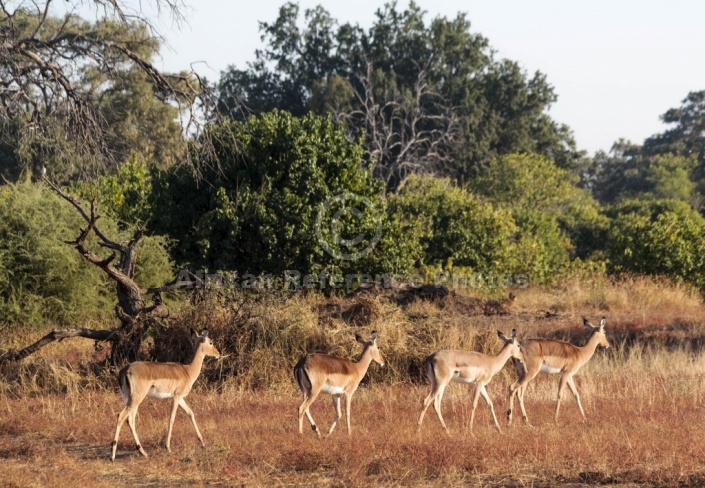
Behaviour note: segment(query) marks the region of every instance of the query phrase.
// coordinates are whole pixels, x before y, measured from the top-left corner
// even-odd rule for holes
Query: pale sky
[[[592,153],[599,149],[608,150],[614,141],[621,137],[640,143],[647,137],[666,128],[658,119],[667,109],[678,106],[689,91],[705,90],[705,33],[705,2],[697,0],[596,0],[585,1],[545,0],[531,2],[524,0],[417,0],[417,4],[427,12],[427,21],[438,15],[452,18],[460,11],[467,12],[472,25],[471,30],[488,38],[498,57],[517,61],[531,76],[537,69],[546,74],[558,97],[550,112],[554,119],[571,127],[579,147]],[[257,21],[274,21],[284,0],[259,0],[254,2],[206,0],[183,0],[190,7],[186,14],[189,23],[178,28],[165,21],[159,27],[171,46],[163,50],[162,68],[175,71],[186,68],[192,63],[201,74],[214,81],[229,64],[243,69],[247,61],[254,60],[254,50],[262,46]],[[300,0],[301,12],[320,3],[339,21],[357,23],[366,28],[371,25],[375,11],[385,4],[384,0],[330,1]],[[400,0],[398,8],[404,9],[408,4]]]

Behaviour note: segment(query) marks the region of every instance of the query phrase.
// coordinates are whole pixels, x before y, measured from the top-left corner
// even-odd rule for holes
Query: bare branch
[[[62,340],[66,338],[77,337],[89,338],[98,341],[113,341],[117,339],[117,333],[119,329],[115,330],[97,330],[80,328],[55,330],[46,335],[39,340],[17,352],[10,351],[0,358],[0,362],[5,361],[18,361],[36,352],[43,347],[57,340]]]
[[[69,14],[63,15],[63,21],[52,14],[53,0],[36,0],[32,10],[22,1],[18,6],[8,7],[8,2],[0,1],[0,7],[5,15],[0,15],[0,124],[31,118],[33,126],[39,128],[35,137],[50,137],[41,131],[51,119],[54,124],[61,124],[74,150],[84,159],[102,167],[117,164],[107,139],[108,126],[99,109],[99,95],[80,76],[91,69],[113,80],[127,66],[145,74],[151,81],[158,98],[177,109],[182,123],[182,134],[186,137],[199,137],[207,121],[217,118],[215,96],[207,81],[193,72],[172,75],[160,72],[139,48],[162,38],[142,11],[142,5],[135,11],[125,0],[69,0]],[[81,22],[74,13],[77,6],[91,4],[96,8],[96,18],[101,10],[107,21],[116,24],[115,33],[108,38],[104,32]],[[181,10],[185,7],[181,0],[152,0],[145,3],[169,14],[177,24],[184,20]],[[15,22],[18,13],[30,21]],[[208,145],[207,137],[202,143]]]
[[[448,149],[458,133],[458,120],[454,109],[437,93],[432,90],[426,81],[426,72],[420,68],[414,88],[408,92],[388,87],[382,75],[375,72],[371,63],[367,61],[365,74],[358,75],[356,93],[357,107],[348,113],[336,114],[336,118],[345,121],[349,127],[365,130],[367,159],[372,162],[375,174],[385,182],[387,190],[393,190],[408,174],[431,172],[451,158]]]

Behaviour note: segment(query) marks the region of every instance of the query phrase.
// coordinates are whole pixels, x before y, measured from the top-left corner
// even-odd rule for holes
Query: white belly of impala
[[[451,381],[456,382],[467,384],[471,384],[476,382],[474,375],[473,377],[469,377],[461,376],[457,374],[455,374],[451,379]]]
[[[170,398],[174,395],[171,392],[163,391],[158,390],[153,387],[151,388],[150,388],[147,394],[148,397],[158,399],[163,399]]]
[[[542,372],[550,374],[556,374],[561,373],[562,370],[560,368],[556,368],[550,367],[544,364],[542,364],[540,370]]]
[[[322,392],[332,395],[340,395],[344,393],[344,388],[327,384],[324,384],[322,388]]]

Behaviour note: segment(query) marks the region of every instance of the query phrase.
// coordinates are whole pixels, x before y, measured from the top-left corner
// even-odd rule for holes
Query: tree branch
[[[98,341],[115,341],[117,337],[117,332],[121,329],[109,330],[97,330],[81,328],[54,330],[39,340],[21,350],[16,352],[10,351],[0,358],[0,362],[9,361],[18,361],[34,353],[43,347],[57,340],[62,340],[66,338],[77,337],[82,337],[92,339]]]

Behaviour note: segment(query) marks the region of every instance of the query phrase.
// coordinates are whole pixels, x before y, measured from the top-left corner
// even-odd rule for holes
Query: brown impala
[[[119,374],[119,388],[126,405],[118,417],[114,441],[112,443],[112,453],[111,460],[114,462],[121,425],[127,420],[139,452],[146,457],[147,455],[141,445],[136,432],[135,423],[137,411],[140,404],[147,396],[158,399],[172,398],[172,404],[166,442],[166,450],[170,453],[170,440],[177,407],[181,407],[190,418],[202,446],[206,446],[196,423],[194,413],[187,405],[184,400],[201,371],[205,356],[220,357],[219,353],[208,336],[208,332],[205,328],[200,335],[191,329],[192,339],[195,345],[195,351],[193,359],[190,364],[149,362],[139,361],[134,362],[122,369]]]
[[[356,340],[361,343],[364,347],[360,360],[356,363],[350,360],[323,354],[311,354],[301,359],[294,368],[294,375],[298,385],[303,394],[303,401],[298,410],[299,432],[303,433],[303,415],[307,415],[313,429],[320,438],[321,434],[311,415],[309,408],[321,392],[332,395],[336,412],[336,416],[329,430],[328,435],[332,433],[341,416],[340,398],[345,396],[346,404],[347,433],[351,435],[350,415],[351,398],[368,369],[372,360],[384,367],[384,360],[376,343],[377,336],[376,332],[372,332],[369,341],[365,341],[360,335],[356,333]]]
[[[448,433],[448,429],[442,417],[441,410],[441,402],[445,388],[450,382],[471,383],[475,384],[470,421],[470,430],[472,430],[475,411],[481,394],[490,409],[497,429],[501,432],[495,413],[492,402],[486,390],[486,386],[497,372],[499,372],[510,358],[522,359],[518,340],[516,336],[516,330],[512,330],[512,335],[508,339],[501,331],[497,331],[500,339],[504,342],[504,346],[497,356],[488,356],[479,352],[456,350],[441,350],[428,357],[425,363],[426,374],[432,386],[431,391],[422,403],[422,408],[418,423],[419,430],[427,409],[432,402],[442,426]]]
[[[584,317],[583,324],[592,331],[588,341],[584,346],[580,347],[564,341],[544,339],[530,339],[523,342],[521,346],[524,358],[523,362],[514,361],[514,365],[520,378],[510,386],[509,396],[508,425],[512,420],[512,414],[515,394],[519,399],[519,403],[525,423],[529,423],[524,404],[524,396],[527,384],[540,372],[552,374],[561,374],[560,378],[556,403],[554,422],[558,419],[561,396],[565,386],[568,386],[574,396],[584,421],[585,415],[573,378],[580,368],[591,359],[598,345],[608,348],[610,345],[606,337],[604,328],[606,321],[603,316],[599,326],[594,326]]]

